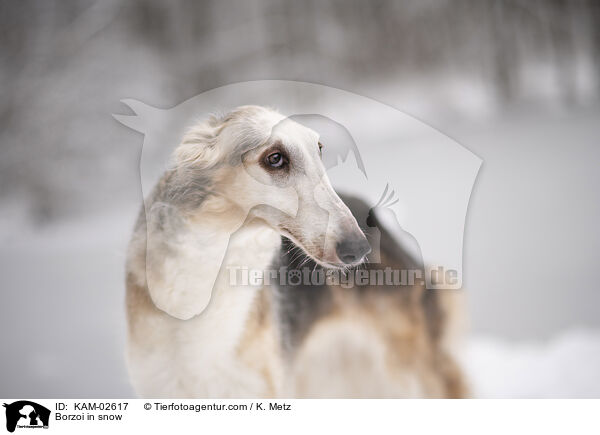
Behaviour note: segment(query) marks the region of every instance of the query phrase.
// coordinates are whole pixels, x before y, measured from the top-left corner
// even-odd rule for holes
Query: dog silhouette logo
[[[7,404],[2,404],[6,409],[6,429],[10,432],[14,432],[16,428],[48,428],[50,415],[51,411],[45,407],[37,403],[30,401],[22,400]]]
[[[329,214],[339,211],[328,198],[329,189],[366,202],[371,207],[355,219],[369,239],[370,252],[365,261],[378,263],[381,229],[387,229],[402,247],[422,264],[426,289],[462,289],[463,238],[468,206],[482,159],[449,137],[420,121],[384,103],[340,89],[312,83],[280,80],[260,80],[230,84],[209,90],[167,109],[157,108],[136,100],[121,100],[134,114],[114,114],[114,119],[145,136],[139,163],[146,227],[146,281],[152,300],[157,307],[178,319],[188,319],[202,312],[210,302],[214,284],[222,270],[229,243],[228,236],[211,241],[215,254],[210,260],[215,265],[199,272],[192,257],[202,242],[198,233],[193,231],[181,204],[202,201],[213,179],[206,170],[190,189],[175,189],[172,194],[157,199],[152,193],[157,182],[167,172],[200,158],[197,145],[218,131],[232,109],[276,107],[280,118],[267,121],[261,135],[256,135],[230,151],[228,160],[210,147],[200,148],[211,153],[214,159],[205,161],[210,165],[218,161],[230,167],[246,193],[264,192],[259,196],[245,195],[239,221],[230,222],[231,235],[241,227],[250,212],[279,221],[287,220],[294,223],[310,216],[314,224],[310,228],[313,251],[334,252]],[[243,164],[244,153],[272,140],[284,138],[288,131],[302,131],[307,140],[320,143],[320,157],[327,176],[306,178],[306,183],[299,185],[282,182],[273,184],[262,171]],[[161,262],[166,249],[177,265],[190,264],[190,270],[176,274],[177,278],[169,291],[164,291],[162,269],[153,266]],[[184,233],[191,249],[181,249],[170,235]],[[202,288],[187,288],[191,274],[201,273]],[[190,133],[192,124],[205,128],[199,136]],[[172,154],[178,145],[184,145],[177,157]]]

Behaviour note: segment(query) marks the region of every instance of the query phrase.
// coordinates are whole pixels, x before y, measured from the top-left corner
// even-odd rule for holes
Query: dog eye
[[[270,166],[275,168],[279,168],[283,167],[284,163],[285,163],[284,158],[282,154],[277,152],[277,153],[270,154],[267,158],[267,162]]]

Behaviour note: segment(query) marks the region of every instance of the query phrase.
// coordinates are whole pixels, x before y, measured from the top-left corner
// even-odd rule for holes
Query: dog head
[[[322,145],[317,133],[272,110],[256,106],[243,106],[219,118],[215,117],[192,128],[185,137],[175,154],[175,164],[180,168],[188,168],[192,177],[203,170],[211,170],[212,193],[229,200],[249,217],[258,219],[292,241],[317,262],[327,267],[340,267],[356,265],[363,261],[370,250],[368,242],[350,211],[333,189],[328,179],[321,158]]]

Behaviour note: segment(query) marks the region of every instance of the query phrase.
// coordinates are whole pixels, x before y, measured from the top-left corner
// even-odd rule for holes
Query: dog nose
[[[349,237],[344,239],[336,244],[336,252],[340,260],[346,264],[352,264],[360,261],[372,250],[366,238],[363,236],[361,237]]]

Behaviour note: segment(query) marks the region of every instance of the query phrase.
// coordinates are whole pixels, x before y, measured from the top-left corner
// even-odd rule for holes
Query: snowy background
[[[111,113],[130,113],[119,101],[130,97],[166,109],[209,89],[234,82],[263,79],[301,80],[341,88],[389,104],[451,137],[484,160],[471,199],[465,232],[464,287],[468,295],[469,335],[463,354],[476,397],[600,397],[600,291],[595,274],[600,260],[600,172],[600,3],[593,1],[504,1],[482,0],[378,2],[288,2],[272,0],[187,2],[150,0],[125,2],[109,1],[31,1],[0,3],[0,329],[0,397],[127,397],[132,395],[124,365],[124,251],[141,199],[138,167],[143,137],[113,120]]]

